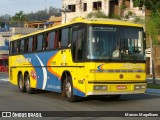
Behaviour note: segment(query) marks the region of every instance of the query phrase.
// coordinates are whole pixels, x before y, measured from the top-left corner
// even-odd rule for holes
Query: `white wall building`
[[[111,0],[62,0],[62,9],[68,8],[70,11],[71,12],[67,12],[65,15],[65,12],[62,12],[62,23],[66,22],[65,21],[67,22],[77,17],[86,17],[88,13],[89,13],[95,10],[99,10],[98,9],[103,11],[103,12],[107,14],[105,15],[109,15],[109,1]]]
[[[139,7],[134,7],[134,0],[62,0],[62,11],[63,9],[62,16],[62,23],[68,22],[69,21],[77,17],[84,17],[84,19],[87,15],[87,14],[96,10],[100,10],[104,12],[107,16],[112,15],[120,15],[121,17],[122,11],[122,7],[126,6],[123,12],[123,16],[124,16],[129,13],[127,12],[130,11],[133,13],[133,19],[136,15],[137,16],[142,18],[145,17],[144,9],[139,9]],[[65,13],[66,9],[71,10]]]

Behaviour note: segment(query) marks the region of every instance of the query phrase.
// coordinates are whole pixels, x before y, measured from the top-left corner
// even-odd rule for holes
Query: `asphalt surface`
[[[0,73],[0,81],[9,81],[8,75],[9,77],[8,73]],[[148,88],[146,91],[146,93],[155,94],[160,94],[160,89],[152,89]],[[155,84],[159,84],[160,86],[160,78],[156,78],[155,80]],[[148,78],[147,81],[149,83],[154,83],[154,80],[152,78]]]
[[[72,120],[80,120],[78,119],[85,120],[87,119],[92,120],[104,120],[108,119],[114,120],[112,119],[121,120],[130,120],[135,119],[134,117],[105,117],[108,115],[110,116],[110,115],[115,114],[115,116],[121,113],[120,111],[124,112],[135,111],[135,112],[139,111],[141,112],[150,111],[153,113],[157,113],[154,111],[160,111],[160,103],[159,105],[160,98],[160,94],[150,94],[149,92],[145,94],[126,95],[122,95],[120,99],[118,100],[113,99],[109,97],[103,96],[104,97],[94,96],[80,99],[78,102],[72,103],[69,102],[59,94],[57,93],[38,90],[33,94],[22,93],[18,90],[17,86],[10,84],[7,79],[8,79],[8,74],[1,74],[0,72],[0,111],[11,111],[26,112],[24,111],[36,112],[38,111],[43,112],[50,111],[52,115],[58,116],[60,117],[54,117],[38,118],[38,120],[44,119],[53,120],[53,119],[60,120],[64,120],[68,119]],[[106,115],[101,115],[96,117],[92,117],[98,113],[96,111],[106,111]],[[73,112],[71,116],[66,118],[63,114],[69,112],[69,110]],[[91,111],[95,111],[94,112],[90,113],[91,117],[83,117]],[[136,119],[136,120],[140,119],[141,120],[146,120],[146,116],[140,118],[136,117]],[[150,117],[152,118],[147,118],[152,120],[154,119],[158,120],[160,118],[154,117]],[[83,111],[78,113],[77,113],[72,111]],[[55,112],[57,111],[61,111],[59,113]],[[113,113],[111,114],[109,113],[113,111]],[[10,118],[13,119],[18,119],[16,118]],[[2,119],[1,117],[0,120]]]

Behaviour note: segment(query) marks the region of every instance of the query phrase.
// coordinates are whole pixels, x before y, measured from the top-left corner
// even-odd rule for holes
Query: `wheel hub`
[[[68,81],[66,84],[66,89],[65,87],[66,94],[68,98],[71,97],[71,85]]]
[[[27,91],[28,89],[29,91],[30,85],[29,79],[28,78],[25,83]]]
[[[21,90],[23,86],[23,84],[22,79],[19,80],[19,86]]]

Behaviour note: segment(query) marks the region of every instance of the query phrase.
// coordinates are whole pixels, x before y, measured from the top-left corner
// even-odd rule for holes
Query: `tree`
[[[135,0],[133,1],[134,3],[134,7],[140,7],[141,8],[145,2],[145,0]]]
[[[151,10],[152,13],[160,12],[160,1],[158,0],[145,0],[145,5],[146,9]]]
[[[61,16],[61,14],[60,9],[51,7],[48,8],[50,9],[41,10],[34,13],[33,12],[26,14],[26,15],[28,19],[28,21],[40,21],[49,19],[51,16]]]
[[[3,28],[7,25],[7,26],[11,26],[10,25],[11,16],[7,14],[0,16],[0,27]]]
[[[153,57],[153,51],[157,52],[154,50],[156,50],[155,47],[156,46],[158,45],[158,35],[160,32],[160,12],[159,14],[160,10],[160,1],[158,0],[147,0],[146,2],[145,0],[145,5],[147,9],[151,11],[151,13],[149,17],[146,17],[146,32],[148,36],[148,38],[150,42],[150,47],[152,52],[151,53],[152,66],[152,70],[154,82],[155,82],[155,63]],[[154,59],[156,57],[155,55]]]
[[[12,21],[18,23],[18,26],[21,27],[21,24],[27,21],[27,17],[26,16],[23,12],[24,11],[20,11],[20,12],[15,14],[12,18]]]
[[[12,16],[5,14],[7,15],[4,15],[0,16],[0,25],[3,27],[6,22],[8,24],[6,25],[13,26],[21,26],[23,22],[24,23],[25,21],[29,22],[27,21],[41,21],[49,19],[52,16],[61,16],[61,12],[59,8],[57,8],[49,7],[49,8],[44,10],[40,10],[36,12],[33,13],[33,12],[25,14],[23,13],[25,12],[21,11],[17,13],[14,16],[10,17]]]

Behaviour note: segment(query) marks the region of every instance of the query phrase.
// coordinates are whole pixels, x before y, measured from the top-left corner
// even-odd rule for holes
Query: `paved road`
[[[7,81],[1,81],[0,79],[0,111],[160,111],[160,103],[159,105],[160,100],[160,96],[156,95],[145,94],[133,95],[124,95],[118,100],[114,100],[110,98],[106,97],[90,97],[82,99],[78,102],[74,103],[70,103],[65,99],[61,97],[61,94],[50,92],[46,92],[38,91],[34,94],[32,94],[20,93],[17,87],[11,84]],[[101,118],[96,118],[91,117],[86,119],[103,119]],[[126,117],[122,118],[123,117],[117,119],[123,120],[121,119],[127,120],[127,118]],[[66,118],[59,118],[59,117],[55,119],[62,120]],[[69,119],[74,119],[75,120],[75,118],[71,118]],[[107,118],[110,119],[114,119],[112,118]]]
[[[0,81],[9,81],[8,77],[8,73],[1,73],[0,71]]]

